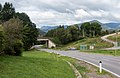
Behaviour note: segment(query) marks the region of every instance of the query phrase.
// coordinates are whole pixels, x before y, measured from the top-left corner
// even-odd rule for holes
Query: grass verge
[[[22,57],[14,56],[0,56],[0,78],[76,78],[74,71],[72,69],[66,61],[63,60],[66,60],[73,64],[80,73],[81,73],[82,77],[83,78],[88,78],[92,77],[99,78],[115,78],[115,77],[108,73],[104,71],[103,75],[98,73],[98,68],[91,65],[85,62],[81,61],[68,57],[62,56],[52,53],[48,53],[41,51],[27,51],[29,52],[24,52]]]
[[[61,60],[56,60],[55,55],[53,54],[48,53],[40,51],[31,51],[27,52],[24,52],[22,57],[10,56],[0,56],[0,78],[76,78],[72,69],[66,62],[60,59]]]
[[[103,54],[107,55],[120,56],[120,50],[80,50],[81,52],[94,53]]]

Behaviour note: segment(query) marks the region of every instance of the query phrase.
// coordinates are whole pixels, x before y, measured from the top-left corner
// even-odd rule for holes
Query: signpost
[[[99,61],[99,70],[101,74],[102,72],[102,61]]]
[[[87,45],[80,45],[80,50],[87,50]]]

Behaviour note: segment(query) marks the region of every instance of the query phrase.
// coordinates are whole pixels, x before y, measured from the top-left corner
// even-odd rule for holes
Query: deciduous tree
[[[3,24],[4,29],[3,27],[5,34],[5,49],[4,47],[5,54],[14,55],[21,55],[21,51],[23,43],[22,42],[22,37],[23,25],[21,20],[17,18],[13,18],[11,19]]]

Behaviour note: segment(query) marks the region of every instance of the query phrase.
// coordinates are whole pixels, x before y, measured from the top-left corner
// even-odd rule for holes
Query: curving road
[[[113,33],[113,34],[106,35],[101,37],[101,39],[105,41],[113,44],[114,46],[110,48],[106,48],[103,50],[109,50],[120,49],[120,47],[117,47],[117,42],[115,42],[111,40],[107,39],[107,37],[116,35],[116,33]],[[120,32],[117,33],[118,34],[120,34]]]
[[[78,60],[82,60],[94,65],[98,67],[99,63],[99,61],[102,61],[103,63],[103,68],[109,72],[115,75],[119,78],[120,78],[120,57],[119,56],[117,57],[108,55],[96,54],[89,53],[79,52],[78,50],[70,51],[64,51],[56,50],[44,49],[40,49],[40,50],[49,52],[53,52],[57,54],[64,55],[62,56],[67,56],[78,59]]]

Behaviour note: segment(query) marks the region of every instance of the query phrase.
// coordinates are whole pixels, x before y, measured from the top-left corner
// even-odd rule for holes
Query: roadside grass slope
[[[72,63],[81,74],[82,76],[82,78],[88,78],[92,77],[99,78],[116,78],[116,77],[105,71],[104,70],[102,74],[101,75],[98,71],[98,68],[95,67],[85,62],[81,61],[68,57],[58,55],[53,53],[49,53],[41,51],[27,51],[29,52],[24,52],[22,57],[16,56],[0,56],[0,78],[76,78],[75,74],[73,70],[65,60],[66,60]]]
[[[58,48],[58,49],[62,49],[66,50],[70,48],[70,47],[74,47],[78,49],[79,50],[80,49],[80,45],[88,45],[89,46],[94,44],[95,45],[95,49],[99,49],[112,47],[114,45],[110,43],[102,40],[100,39],[102,38],[98,37],[96,38],[88,38],[76,41],[63,46],[62,48]]]
[[[31,52],[24,52],[22,57],[14,56],[0,56],[0,78],[76,78],[73,70],[72,69],[65,61],[61,60],[57,61],[55,57],[54,56],[56,55],[48,53],[39,51],[31,51],[33,52],[29,51]]]
[[[82,39],[82,40],[80,40],[68,44],[63,46],[63,47],[59,47],[57,49],[60,49],[60,50],[68,50],[70,47],[74,47],[81,51],[81,52],[88,52],[88,53],[99,53],[99,54],[105,54],[105,55],[115,55],[115,56],[120,56],[120,50],[102,50],[103,48],[110,48],[110,47],[113,47],[113,44],[110,43],[102,40],[101,40],[101,38],[99,37],[98,38],[87,38],[87,39]],[[95,44],[95,49],[94,50],[90,50],[90,49],[87,50],[80,50],[80,45],[87,45],[90,46],[91,44]],[[114,39],[114,37],[111,37],[112,39]],[[119,35],[120,36],[120,35]],[[119,37],[120,38],[120,37]],[[119,39],[118,39],[119,40]],[[88,47],[89,48],[89,47]]]
[[[117,39],[117,41],[120,42],[120,34],[116,34],[118,35],[110,36],[109,35],[108,39],[116,42],[116,37]]]

